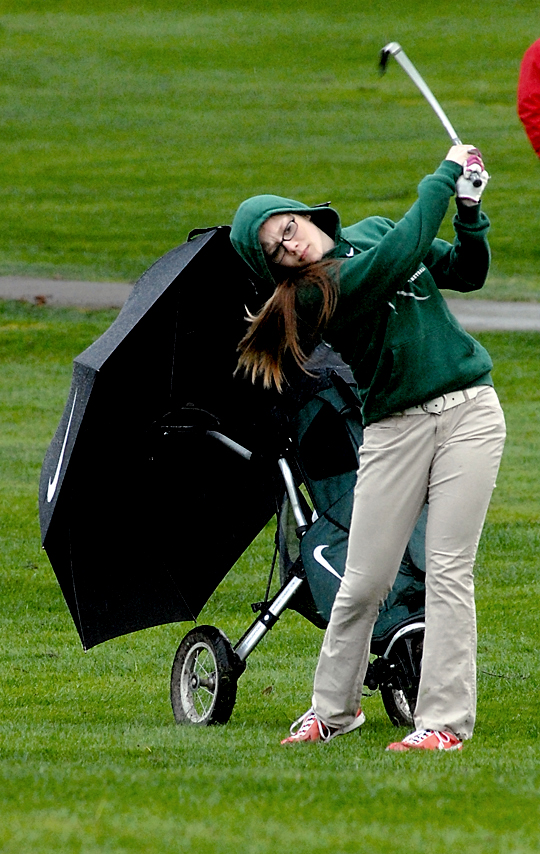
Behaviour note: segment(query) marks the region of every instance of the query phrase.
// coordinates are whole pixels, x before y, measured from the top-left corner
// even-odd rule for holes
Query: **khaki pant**
[[[490,386],[482,387],[476,397],[439,414],[431,413],[394,415],[365,429],[355,492],[346,569],[326,631],[315,676],[313,708],[324,722],[333,726],[351,723],[361,703],[362,687],[369,659],[371,634],[380,606],[392,587],[407,544],[425,502],[429,502],[426,536],[426,624],[422,670],[415,719],[416,729],[450,730],[463,740],[472,736],[476,710],[476,627],[473,568],[480,536],[500,463],[505,437],[504,417],[495,391]]]

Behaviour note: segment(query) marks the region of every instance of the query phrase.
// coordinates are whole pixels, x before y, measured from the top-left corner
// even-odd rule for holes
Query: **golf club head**
[[[379,56],[379,71],[381,75],[385,73],[386,69],[390,56],[394,55],[402,49],[398,42],[391,42],[381,49]]]

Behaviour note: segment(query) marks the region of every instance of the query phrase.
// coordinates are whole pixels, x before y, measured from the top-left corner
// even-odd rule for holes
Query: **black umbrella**
[[[270,397],[257,392],[249,382],[233,377],[237,344],[245,329],[245,305],[254,311],[266,296],[230,245],[228,227],[206,231],[164,256],[141,277],[113,325],[75,360],[72,383],[64,414],[44,460],[40,486],[41,537],[85,649],[121,634],[172,621],[194,620],[216,587],[275,511],[272,475],[264,465],[242,458],[210,435],[216,431],[257,453],[264,443]]]

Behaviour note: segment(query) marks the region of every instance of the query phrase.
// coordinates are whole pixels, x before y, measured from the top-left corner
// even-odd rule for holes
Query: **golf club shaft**
[[[381,52],[382,57],[392,55],[424,96],[440,120],[454,145],[461,145],[461,141],[441,106],[424,80],[397,42],[391,42],[385,46]],[[384,62],[382,64],[384,68]]]

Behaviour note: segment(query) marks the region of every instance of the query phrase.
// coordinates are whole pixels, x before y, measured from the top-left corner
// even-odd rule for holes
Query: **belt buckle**
[[[445,396],[441,395],[433,399],[422,404],[422,408],[426,413],[435,414],[440,414],[444,411],[445,405]]]

